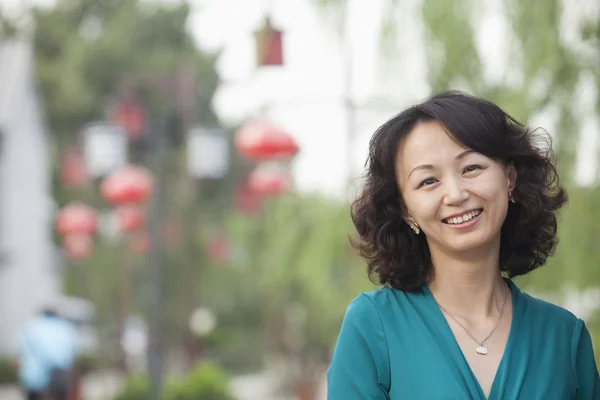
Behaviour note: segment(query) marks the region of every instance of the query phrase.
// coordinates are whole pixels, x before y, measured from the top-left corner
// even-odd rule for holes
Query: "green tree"
[[[290,194],[267,202],[263,214],[257,217],[231,216],[230,227],[233,241],[243,256],[232,268],[236,268],[238,280],[245,289],[241,291],[236,290],[230,293],[254,296],[254,303],[260,305],[257,315],[261,323],[259,327],[263,337],[263,349],[268,358],[277,362],[281,372],[286,371],[288,390],[305,393],[314,391],[329,360],[347,304],[362,291],[375,288],[366,280],[366,270],[350,246],[348,236],[352,231],[352,225],[347,208],[344,204],[314,196],[303,196]]]

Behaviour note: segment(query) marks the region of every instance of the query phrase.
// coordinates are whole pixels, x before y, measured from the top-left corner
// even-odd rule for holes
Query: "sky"
[[[363,170],[369,138],[378,126],[407,106],[422,100],[429,94],[423,39],[423,27],[415,16],[420,0],[405,0],[404,12],[398,16],[398,47],[402,49],[403,58],[383,54],[378,30],[386,0],[349,0],[348,36],[342,38],[331,17],[316,7],[314,0],[191,0],[192,14],[188,22],[188,28],[200,47],[206,50],[223,50],[217,65],[222,81],[212,105],[225,123],[238,123],[253,118],[266,118],[290,133],[299,143],[301,150],[293,163],[294,177],[298,190],[305,192],[315,191],[336,197],[349,199]],[[501,0],[484,0],[486,5],[483,18],[477,26],[477,47],[484,64],[484,72],[487,80],[518,79],[511,73],[506,54],[511,34],[502,13]],[[253,32],[259,27],[268,13],[274,25],[284,31],[284,66],[255,68]],[[582,185],[594,182],[599,144],[600,121],[588,118],[581,133],[576,178]],[[579,87],[582,112],[591,114],[599,92],[589,81],[590,77],[583,77]],[[354,116],[355,127],[349,156],[346,144],[350,135],[344,103],[346,92],[359,106]],[[530,123],[552,132],[555,123],[551,108],[537,114]],[[0,0],[5,5],[26,4],[25,0]],[[54,0],[30,0],[38,5],[51,5]],[[571,6],[565,20],[577,18]],[[178,0],[145,0],[151,2],[174,3]],[[572,30],[566,29],[566,35],[573,34]],[[353,184],[347,185],[349,177]]]

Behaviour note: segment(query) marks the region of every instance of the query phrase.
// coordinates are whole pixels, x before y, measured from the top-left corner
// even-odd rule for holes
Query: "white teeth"
[[[464,222],[465,222],[479,215],[480,211],[472,211],[462,216],[450,218],[445,221],[450,224],[458,224]]]

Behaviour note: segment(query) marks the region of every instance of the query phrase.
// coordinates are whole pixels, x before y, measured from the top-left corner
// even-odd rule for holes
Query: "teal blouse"
[[[485,396],[427,285],[419,292],[407,292],[387,287],[361,295],[351,302],[346,313],[328,372],[328,400],[418,400],[467,399],[484,400]],[[600,400],[600,380],[594,357],[590,335],[583,322],[566,310],[523,293],[509,280],[513,303],[513,317],[507,344],[489,395],[489,400],[570,400]]]

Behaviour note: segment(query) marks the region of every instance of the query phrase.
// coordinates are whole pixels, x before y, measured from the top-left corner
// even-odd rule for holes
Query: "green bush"
[[[230,377],[222,368],[210,363],[201,363],[195,367],[182,379],[173,381],[172,384],[167,387],[166,400],[231,400],[234,398],[230,395],[228,387]]]
[[[223,369],[211,363],[201,363],[196,366],[186,375],[182,377],[169,379],[165,385],[163,400],[233,400],[228,388],[230,376]],[[128,378],[121,390],[113,400],[147,400],[150,396],[150,381],[146,375],[136,375]]]
[[[97,370],[101,367],[101,361],[98,355],[88,353],[84,353],[79,355],[76,360],[76,365],[79,369],[81,374],[84,375]]]
[[[15,384],[18,380],[18,374],[17,367],[13,359],[7,358],[0,358],[0,384]]]
[[[144,375],[133,375],[126,380],[123,386],[120,391],[114,399],[115,400],[148,400],[150,397],[150,383],[148,378]]]

